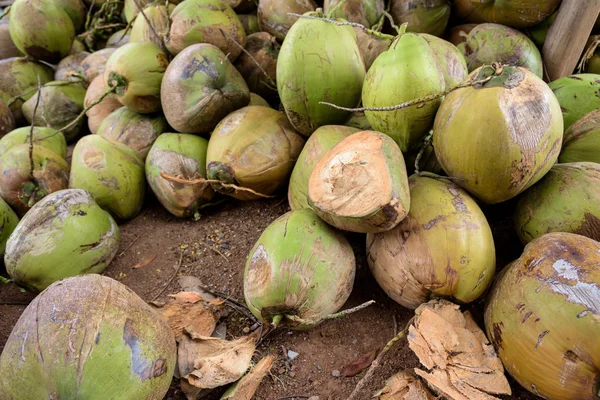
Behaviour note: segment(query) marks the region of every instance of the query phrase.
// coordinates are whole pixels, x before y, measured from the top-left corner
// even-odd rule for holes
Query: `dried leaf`
[[[191,385],[200,388],[215,388],[238,380],[248,370],[255,347],[254,340],[246,335],[234,341],[229,341],[205,336],[186,330],[180,342],[178,350],[178,364],[180,376],[186,378]]]
[[[159,308],[162,315],[169,324],[175,336],[177,342],[180,342],[184,329],[196,332],[201,335],[210,336],[215,328],[218,317],[212,310],[208,308],[200,294],[193,292],[181,292],[174,295],[170,295],[169,301]]]
[[[358,374],[369,367],[375,359],[376,355],[376,350],[371,352],[363,355],[356,359],[356,360],[345,367],[342,372],[342,376],[347,377],[352,377]]]
[[[444,300],[433,300],[421,306],[415,311],[416,319],[409,329],[408,341],[409,346],[428,370],[415,369],[416,374],[422,377],[432,389],[451,400],[492,400],[498,398],[492,395],[510,395],[511,391],[501,363],[488,340],[468,312],[462,313],[459,306]]]
[[[221,398],[221,400],[229,399],[234,400],[251,400],[263,379],[271,369],[274,361],[275,361],[275,357],[268,355],[261,360],[255,367],[236,383],[225,392]]]
[[[423,385],[421,381],[405,371],[401,371],[390,378],[386,381],[384,388],[379,391],[375,396],[379,396],[379,400],[434,400],[437,398],[429,392]]]
[[[195,400],[200,399],[204,397],[214,389],[201,389],[196,387],[192,385],[185,379],[180,379],[180,386],[182,391],[185,395],[187,400]]]
[[[137,264],[132,267],[132,269],[138,269],[146,266],[156,259],[157,258],[157,254],[154,254],[149,257],[143,260]]]

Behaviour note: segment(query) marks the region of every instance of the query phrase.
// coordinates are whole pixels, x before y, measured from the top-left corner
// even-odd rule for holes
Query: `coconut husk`
[[[275,360],[275,356],[269,355],[261,360],[256,366],[235,384],[226,391],[221,398],[221,400],[229,399],[234,400],[251,400],[263,379],[270,371]]]
[[[384,387],[374,395],[380,400],[433,400],[437,397],[430,393],[420,380],[407,371],[401,371],[389,378],[386,382]]]

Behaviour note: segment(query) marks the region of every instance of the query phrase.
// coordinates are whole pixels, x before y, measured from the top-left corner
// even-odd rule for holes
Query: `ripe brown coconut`
[[[0,138],[15,129],[15,122],[14,118],[10,109],[4,102],[5,101],[0,100]]]
[[[299,18],[288,14],[294,13],[302,15],[307,12],[316,10],[317,4],[312,0],[260,0],[257,11],[259,26],[261,30],[267,32],[276,37],[279,42],[283,42],[287,33],[292,26]]]
[[[54,76],[54,80],[59,81],[69,81],[76,80],[79,79],[73,76],[73,75],[78,73],[79,68],[81,64],[86,57],[90,55],[90,53],[84,51],[69,55],[61,60],[58,64]]]
[[[12,40],[10,36],[9,27],[9,23],[10,13],[3,17],[0,21],[0,60],[1,60],[13,57],[18,57],[22,54],[17,48]]]
[[[323,7],[325,14],[334,19],[339,18],[352,22],[360,24],[367,28],[371,28],[372,26],[376,25],[383,13],[385,5],[383,0],[324,0]],[[332,9],[335,12],[331,13]],[[343,4],[339,4],[343,1]]]
[[[111,93],[105,97],[101,102],[89,109],[86,113],[88,120],[88,128],[93,135],[97,132],[98,128],[103,120],[114,111],[124,106],[120,103],[115,95]],[[108,90],[108,86],[104,80],[103,76],[97,76],[91,83],[88,88],[84,100],[84,108],[87,109],[91,104],[95,102]]]
[[[369,69],[377,57],[382,53],[388,50],[394,39],[393,36],[380,33],[377,35],[370,34],[359,28],[355,27],[354,28],[356,35],[358,47],[365,66],[365,71]]]
[[[425,33],[440,37],[446,29],[450,15],[451,9],[449,0],[391,0],[391,7],[390,12],[396,24],[401,25],[408,22],[407,32]]]
[[[260,32],[249,35],[247,38],[245,49],[248,53],[244,52],[239,56],[234,65],[241,74],[248,85],[250,91],[268,99],[273,99],[277,97],[276,78],[276,74],[277,58],[279,54],[280,46],[275,37],[266,32]]]
[[[106,63],[110,57],[117,48],[106,48],[101,50],[100,50],[93,53],[87,57],[82,61],[78,72],[83,75],[87,84],[90,84],[96,76],[102,76],[104,72]]]
[[[501,1],[481,0],[454,0],[453,5],[454,9],[453,14],[459,18],[471,22],[488,22],[501,24],[516,28],[525,28],[533,26],[548,18],[556,9],[560,3],[560,0],[505,0]]]

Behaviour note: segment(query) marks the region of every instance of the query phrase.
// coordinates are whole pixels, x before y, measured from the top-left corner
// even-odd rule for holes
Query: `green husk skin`
[[[0,76],[3,76],[0,80],[0,100],[4,101],[9,107],[18,126],[23,125],[25,120],[21,110],[23,103],[34,95],[37,91],[32,89],[37,87],[39,75],[41,85],[43,85],[53,80],[54,70],[48,65],[31,60],[27,58],[10,58],[0,61]],[[7,103],[16,96],[21,96],[23,100],[19,99],[14,100],[12,104]]]
[[[464,191],[450,181],[413,175],[409,180],[410,186],[411,205],[409,214],[398,226],[388,232],[367,235],[367,257],[371,271],[379,284],[390,297],[403,306],[414,309],[434,297],[444,297],[463,304],[472,302],[484,294],[494,277],[496,260],[494,242],[491,229],[483,213],[475,201]]]
[[[151,42],[131,42],[121,47],[117,48],[107,61],[105,66],[104,77],[109,87],[116,87],[115,93],[120,102],[131,110],[140,113],[151,113],[160,111],[161,107],[160,90],[163,76],[169,64],[166,54],[155,44]]]
[[[79,140],[73,151],[71,175],[69,181],[69,188],[77,188],[86,190],[93,195],[98,205],[109,212],[118,220],[128,220],[133,218],[141,211],[144,201],[146,186],[144,174],[144,162],[138,158],[134,151],[119,143],[111,142],[98,135],[88,135]]]
[[[576,162],[578,163],[557,164],[537,183],[520,196],[514,215],[516,229],[523,245],[547,233],[554,232],[569,232],[589,237],[600,242],[600,193],[598,189],[600,185],[600,164],[588,162]]]
[[[22,107],[23,114],[29,124],[60,130],[70,124],[81,114],[84,109],[83,103],[85,98],[86,90],[80,85],[76,83],[65,85],[66,82],[53,81],[47,86],[41,88],[41,98],[39,102],[37,111],[34,117],[35,106],[40,92],[36,92],[35,95],[25,102]],[[68,143],[74,142],[80,135],[83,128],[86,124],[85,117],[80,119],[77,123],[63,132]]]
[[[423,33],[419,35],[424,38],[432,49],[438,61],[444,76],[445,86],[446,90],[454,87],[461,83],[465,80],[469,73],[465,58],[457,47],[451,43],[438,37]]]
[[[73,43],[69,52],[69,55],[71,55],[86,51],[87,50],[85,46],[80,40],[76,39],[73,42]]]
[[[11,37],[15,45],[21,52],[38,60],[45,61],[53,64],[57,63],[69,53],[75,37],[75,29],[69,16],[59,5],[43,0],[16,0],[11,7],[11,17],[9,23]]]
[[[57,133],[54,129],[42,127],[34,127],[33,132],[33,144],[50,149],[65,160],[67,156],[67,146],[65,138],[62,133]],[[12,131],[0,139],[0,158],[11,148],[16,145],[25,144],[30,144],[30,137],[31,127],[22,127]]]
[[[250,98],[250,93],[246,83],[241,75],[222,52],[216,47],[210,44],[197,44],[189,47],[175,57],[166,71],[161,90],[161,97],[164,114],[170,125],[179,132],[190,133],[210,133],[220,121],[231,112],[248,105]]]
[[[263,98],[257,94],[253,93],[250,93],[250,101],[248,105],[251,106],[261,106],[270,107],[270,104]]]
[[[82,32],[85,24],[87,14],[87,10],[82,0],[52,0],[51,4],[63,10],[68,15],[72,22],[74,27],[75,33],[79,33]]]
[[[146,159],[146,178],[152,190],[161,203],[169,212],[177,217],[184,218],[194,217],[201,207],[211,201],[215,194],[211,186],[203,183],[193,184],[186,184],[170,181],[160,176],[161,172],[168,174],[169,176],[182,178],[188,180],[194,180],[206,178],[206,159],[208,140],[194,135],[186,134],[164,133],[156,140]]]
[[[461,18],[465,18],[469,22],[487,22],[500,24],[516,28],[525,28],[533,26],[545,20],[553,14],[560,4],[560,0],[503,0],[499,1],[477,0],[454,0],[455,11],[455,15]]]
[[[590,112],[600,108],[600,75],[594,74],[578,74],[560,78],[550,83],[549,85],[559,102],[563,113],[565,131],[567,131],[571,125]]]
[[[34,206],[19,223],[7,243],[4,260],[8,274],[15,282],[33,292],[39,292],[58,280],[73,276],[90,273],[101,273],[110,263],[118,251],[120,240],[119,228],[109,213],[99,207],[88,192],[77,189],[67,189],[50,194]]]
[[[263,195],[271,195],[285,184],[304,145],[304,138],[296,133],[284,114],[269,107],[255,106],[248,106],[234,112],[221,121],[210,136],[207,153],[207,178],[251,189]],[[224,187],[218,184],[212,184],[215,190],[240,200],[253,200],[260,197],[253,194]]]
[[[530,37],[535,44],[541,49],[545,42],[549,28],[553,23],[556,17],[557,13],[554,13],[548,18],[536,25],[528,29],[527,28],[527,32]]]
[[[341,0],[324,0],[324,12],[329,18],[336,19],[340,18],[351,22],[358,23],[368,28],[376,25],[383,13],[385,5],[383,0],[343,0],[346,2],[332,14],[330,14],[330,10],[338,6]]]
[[[244,29],[246,36],[256,33],[261,31],[258,23],[258,19],[257,15],[253,14],[238,14],[238,17]]]
[[[354,133],[359,132],[359,129],[346,126],[333,125],[329,125],[318,128],[308,139],[297,160],[289,180],[288,193],[288,202],[292,210],[306,208],[310,208],[308,201],[308,184],[312,170],[325,153],[342,140]]]
[[[570,126],[568,130],[564,133],[563,145],[558,159],[559,163],[588,162],[600,163],[600,110],[594,110],[581,118]]]
[[[1,138],[11,131],[15,129],[15,121],[11,111],[9,107],[0,99],[0,138]]]
[[[317,4],[312,0],[260,0],[258,6],[257,13],[259,26],[261,31],[267,32],[276,37],[279,42],[283,42],[288,32],[299,18],[291,15],[289,13],[303,14],[317,9]]]
[[[282,319],[278,326],[296,330],[308,329],[318,324],[326,316],[339,310],[348,298],[353,286],[355,271],[355,258],[351,247],[343,235],[318,218],[314,212],[308,209],[302,209],[289,212],[272,223],[262,234],[248,256],[244,276],[244,292],[246,303],[253,314],[260,320],[269,324],[277,317]],[[296,316],[310,322],[304,324],[291,320],[289,316]]]
[[[98,128],[97,134],[113,142],[118,142],[132,149],[141,160],[144,161],[154,142],[168,127],[167,121],[162,114],[139,114],[132,111],[125,106],[113,112],[104,119]]]
[[[88,85],[99,75],[103,75],[105,68],[107,62],[110,57],[116,50],[116,48],[106,48],[101,50],[96,51],[84,59],[81,64],[78,72],[84,76],[85,80]]]
[[[399,26],[408,22],[407,32],[425,33],[437,36],[442,36],[446,29],[449,19],[451,11],[450,1],[446,0],[391,0],[391,8],[390,12],[395,22]]]
[[[36,203],[49,194],[68,187],[69,166],[63,158],[48,148],[36,145],[33,146],[33,159],[34,163],[33,180],[30,174],[29,144],[21,144],[14,146],[0,157],[0,195],[13,209],[19,216],[23,215]]]
[[[126,30],[127,29],[123,29],[116,32],[109,37],[107,41],[106,47],[109,48],[117,48],[129,43],[130,39],[130,34],[125,32]]]
[[[140,8],[138,8],[138,5],[143,9],[155,0],[124,0],[123,14],[127,23],[132,22],[139,13]]]
[[[494,62],[516,66],[524,67],[535,73],[538,77],[543,78],[543,64],[540,52],[534,43],[524,34],[514,29],[502,25],[485,23],[478,25],[470,31],[465,42],[458,45],[458,49],[462,52],[466,60],[469,71],[470,72],[484,65],[488,65]]]
[[[445,89],[444,72],[438,62],[438,56],[424,37],[411,33],[406,33],[397,37],[388,51],[384,52],[376,59],[366,75],[362,93],[362,102],[365,107],[385,107],[395,105],[441,92]],[[386,134],[393,138],[404,153],[413,150],[421,143],[423,138],[430,129],[441,100],[434,100],[419,106],[413,106],[399,110],[389,111],[366,111],[365,115],[373,129]]]
[[[304,19],[300,19],[290,29],[280,51],[277,64],[277,85],[280,98],[289,120],[297,131],[306,136],[310,136],[319,126],[342,124],[350,117],[350,112],[335,109],[318,103],[325,101],[341,106],[354,107],[359,103],[365,75],[365,68],[357,45],[355,32],[350,26],[338,26],[324,21]],[[319,12],[305,15],[322,16]]]
[[[5,201],[0,198],[0,257],[4,256],[5,249],[7,240],[14,230],[18,223],[19,219],[16,214]]]
[[[483,85],[455,90],[445,98],[436,116],[433,139],[434,148],[438,160],[448,176],[458,178],[457,183],[483,202],[493,204],[505,201],[519,194],[541,179],[557,160],[563,137],[563,124],[560,106],[548,86],[534,74],[524,68],[505,66],[501,74]],[[490,67],[473,71],[471,78],[481,79],[493,73]],[[472,111],[485,107],[485,118],[481,118],[481,113]]]
[[[199,43],[209,43],[219,48],[223,53],[228,55],[229,60],[233,62],[242,52],[239,46],[232,42],[231,37],[240,45],[244,46],[246,42],[245,30],[233,9],[220,0],[186,0],[178,5],[171,14],[171,27],[168,40],[166,45],[171,54],[176,55],[191,45]],[[226,33],[222,34],[221,29]]]
[[[259,32],[248,36],[245,48],[247,52],[241,54],[234,64],[248,85],[249,90],[269,99],[277,100],[277,89],[273,87],[272,83],[276,82],[276,73],[277,59],[280,50],[280,46],[276,41],[275,37],[265,32]],[[265,76],[265,71],[268,76]],[[257,62],[260,67],[257,66]]]
[[[56,282],[35,298],[25,310],[7,341],[0,359],[0,390],[6,400],[34,400],[51,398],[70,399],[103,400],[110,396],[111,400],[161,400],[167,392],[172,379],[176,360],[176,343],[169,325],[157,313],[129,288],[113,279],[95,274],[89,274]]]
[[[54,81],[77,81],[80,79],[78,77],[74,77],[73,74],[77,73],[79,69],[81,64],[86,57],[90,55],[90,53],[84,51],[69,55],[64,58],[58,63],[56,71],[54,75]]]
[[[144,17],[136,18],[132,25],[129,38],[129,42],[152,42],[160,48],[163,44],[163,40],[167,32],[168,23],[167,20],[169,18],[164,3],[153,3],[144,8],[144,12],[154,30],[154,32]],[[175,7],[175,6],[169,3],[168,14],[170,15]],[[154,34],[155,31],[159,37]]]

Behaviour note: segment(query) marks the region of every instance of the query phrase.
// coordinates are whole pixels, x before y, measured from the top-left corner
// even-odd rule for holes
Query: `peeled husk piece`
[[[115,95],[111,93],[105,97],[102,101],[91,108],[86,112],[88,127],[92,134],[96,134],[101,123],[106,118],[113,112],[118,109],[123,107]],[[97,76],[91,83],[88,88],[84,100],[84,108],[86,109],[100,98],[108,89],[103,76]]]
[[[167,392],[171,383],[176,361],[176,345],[170,328],[151,307],[126,286],[111,278],[93,274],[89,274],[56,282],[34,299],[23,313],[7,341],[0,359],[0,372],[4,378],[0,382],[0,391],[6,400],[41,399],[60,392],[62,397],[74,398],[84,392],[88,400],[106,399],[108,393],[113,393],[115,398],[128,399],[161,400]],[[36,377],[36,385],[31,385],[31,378]]]
[[[395,23],[399,26],[408,22],[407,32],[425,33],[437,36],[442,36],[446,29],[451,11],[450,1],[446,0],[391,0],[391,7],[390,11]]]
[[[177,131],[187,133],[210,133],[220,121],[231,112],[248,105],[250,98],[250,92],[246,83],[241,75],[230,62],[222,51],[210,44],[197,44],[188,47],[173,59],[166,71],[161,89],[161,96],[163,111],[168,122]]]
[[[207,152],[207,175],[209,179],[250,189],[262,195],[271,195],[284,186],[305,143],[303,137],[296,133],[284,114],[271,108],[259,106],[248,106],[230,114],[220,122],[211,135]],[[218,183],[212,183],[215,190],[240,200],[254,200],[262,196],[247,191],[226,187]]]
[[[9,132],[15,129],[15,121],[11,111],[4,101],[0,100],[0,138],[7,134]]]
[[[220,400],[232,399],[235,400],[252,400],[255,393],[264,378],[270,371],[276,359],[274,355],[267,355],[256,364],[247,374],[234,384],[221,396]]]
[[[246,82],[250,91],[269,99],[277,99],[277,94],[276,79],[277,59],[280,50],[280,46],[275,37],[265,32],[260,32],[249,35],[247,38],[245,49],[248,53],[243,53],[239,56],[234,65]]]
[[[258,24],[258,19],[257,15],[253,14],[238,14],[238,17],[244,29],[246,35],[248,36],[254,33],[260,32],[261,30]]]
[[[5,252],[6,243],[12,233],[17,225],[19,219],[16,214],[4,200],[0,197],[0,257],[3,257]]]
[[[380,400],[435,400],[436,398],[424,387],[422,382],[407,371],[401,371],[392,376],[385,382],[385,386],[373,396],[378,398]]]
[[[445,85],[445,89],[448,90],[456,86],[464,81],[469,73],[466,61],[459,49],[451,43],[438,37],[423,33],[419,35],[426,40],[433,51],[437,59],[444,77]]]
[[[10,36],[9,27],[9,23],[10,13],[4,17],[0,21],[0,60],[1,60],[13,57],[18,57],[22,55],[13,42]]]
[[[597,398],[599,375],[600,296],[600,243],[588,238],[570,233],[549,233],[529,243],[520,258],[505,268],[492,289],[485,309],[485,325],[487,333],[506,369],[524,388],[540,397],[555,400],[571,399],[590,400]]]
[[[589,162],[600,163],[600,110],[594,110],[581,118],[569,127],[569,128],[564,134],[563,144],[559,158],[559,163],[582,162],[587,161]]]
[[[326,224],[310,208],[288,212],[269,225],[262,234],[250,252],[247,261],[244,274],[244,296],[249,309],[259,320],[291,329],[307,329],[316,325],[329,315],[338,311],[347,300],[352,289],[355,275],[355,259],[352,249],[343,234]]]
[[[257,94],[253,93],[250,93],[250,101],[248,105],[251,106],[261,106],[270,107],[270,104],[263,98]]]
[[[164,207],[173,215],[184,218],[196,216],[200,208],[211,201],[215,193],[210,184],[204,182],[192,183],[186,183],[178,182],[162,177],[161,172],[171,177],[180,178],[185,181],[193,181],[206,179],[206,158],[208,143],[206,139],[190,134],[165,133],[158,138],[152,147],[146,159],[146,178],[153,192]]]
[[[116,51],[116,48],[106,48],[94,52],[82,61],[78,72],[83,75],[87,84],[91,84],[92,81],[98,76],[103,76],[106,64],[111,55]]]
[[[549,86],[558,100],[563,114],[565,131],[567,131],[571,125],[583,117],[590,112],[600,108],[600,97],[596,95],[600,89],[600,74],[576,74],[569,76],[560,78],[550,83]]]
[[[560,105],[546,84],[532,72],[520,67],[504,66],[501,73],[485,84],[458,89],[446,96],[436,116],[434,127],[433,144],[438,161],[449,176],[458,178],[457,183],[483,202],[491,204],[503,202],[519,194],[541,179],[557,160],[562,142],[563,124]],[[492,67],[483,67],[471,73],[470,78],[482,79],[494,73]],[[485,118],[481,118],[482,113],[472,111],[485,107]]]
[[[367,72],[375,60],[380,54],[388,50],[394,39],[393,36],[384,34],[374,35],[366,32],[362,29],[354,27],[355,35],[356,33],[358,47]]]
[[[141,160],[144,161],[154,142],[168,127],[166,120],[162,114],[139,114],[132,111],[125,107],[120,107],[104,119],[98,128],[97,134],[111,141],[120,143],[132,149]]]
[[[33,127],[33,144],[50,149],[51,150],[64,159],[66,159],[67,153],[67,146],[65,138],[63,134],[52,129],[43,127]],[[0,138],[0,159],[8,150],[17,145],[25,144],[29,145],[30,139],[31,127],[21,127],[10,132],[6,135]]]
[[[65,278],[88,273],[101,273],[110,263],[117,253],[120,242],[120,234],[118,226],[109,213],[99,207],[88,192],[77,189],[67,189],[50,194],[32,207],[19,223],[8,241],[4,261],[8,273],[15,282],[35,292],[42,291],[52,283]]]
[[[464,191],[450,181],[413,175],[409,180],[410,186],[410,211],[404,220],[393,229],[387,232],[367,236],[367,250],[369,266],[376,280],[388,295],[403,306],[414,309],[434,296],[450,298],[461,303],[469,303],[480,297],[486,290],[492,281],[495,271],[495,249],[491,229],[483,213],[475,201]]]
[[[83,189],[91,193],[102,208],[108,211],[118,220],[129,220],[136,216],[141,210],[144,201],[146,186],[144,174],[144,162],[138,158],[134,151],[119,143],[111,142],[98,135],[88,135],[79,140],[74,149],[72,157],[72,167],[69,182],[69,187]]]
[[[128,30],[126,29],[122,29],[112,34],[108,39],[106,45],[107,48],[117,48],[129,43],[130,39],[130,35]]]
[[[54,76],[54,81],[77,81],[80,79],[73,74],[77,74],[80,66],[83,61],[90,53],[84,51],[73,54],[67,56],[60,61],[57,66]]]
[[[176,55],[183,51],[188,46],[199,43],[208,43],[218,47],[227,57],[232,62],[241,54],[242,50],[237,44],[244,46],[246,42],[246,36],[244,28],[232,8],[220,0],[186,0],[178,5],[171,14],[171,27],[166,47],[172,55]]]
[[[62,132],[69,143],[74,142],[80,135],[86,123],[85,118],[80,118],[78,122],[72,124],[84,110],[84,99],[87,91],[79,84],[59,81],[53,81],[42,87],[28,100],[23,104],[22,111],[28,123],[39,126],[60,130],[70,125],[70,127]],[[38,101],[38,97],[40,97],[37,111],[35,106]]]
[[[497,1],[463,0],[453,0],[454,14],[461,19],[465,19],[469,22],[490,22],[510,26],[516,28],[525,28],[533,26],[548,18],[557,8],[561,0],[519,0]]]
[[[289,181],[288,192],[288,201],[291,209],[311,208],[308,202],[308,185],[311,174],[315,166],[322,157],[333,147],[342,140],[355,133],[359,132],[359,129],[346,126],[332,125],[328,125],[319,128],[310,136],[297,159]]]
[[[152,3],[144,8],[145,18],[141,17],[134,20],[130,33],[129,42],[152,42],[159,47],[163,46],[163,41],[168,29],[168,19],[175,6],[171,4],[169,4],[168,10],[163,3]],[[147,18],[150,22],[150,26],[146,19]]]
[[[358,23],[369,29],[377,23],[383,14],[385,5],[383,0],[345,0],[344,4],[337,8],[333,14],[329,12],[339,4],[341,0],[325,0],[323,5],[324,13],[333,19],[340,18],[351,22]]]
[[[486,23],[475,26],[468,34],[465,42],[458,45],[459,50],[462,52],[466,60],[469,71],[470,72],[484,65],[488,65],[497,62],[504,64],[523,67],[528,69],[539,77],[543,79],[543,66],[542,57],[536,45],[524,34],[517,30],[502,25]]]
[[[267,32],[276,37],[278,41],[283,42],[287,34],[290,29],[299,18],[288,14],[303,14],[317,9],[317,4],[312,0],[260,0],[258,6],[257,13],[259,26],[261,31]]]
[[[450,29],[448,34],[446,38],[449,42],[457,46],[461,43],[465,42],[468,35],[471,30],[475,28],[479,24],[464,24],[462,25],[455,26]]]
[[[308,183],[308,202],[312,209],[324,220],[331,225],[343,230],[366,233],[384,232],[393,228],[405,218],[410,207],[409,188],[403,156],[398,146],[389,136],[373,131],[362,131],[349,136],[332,147],[315,165]]]

